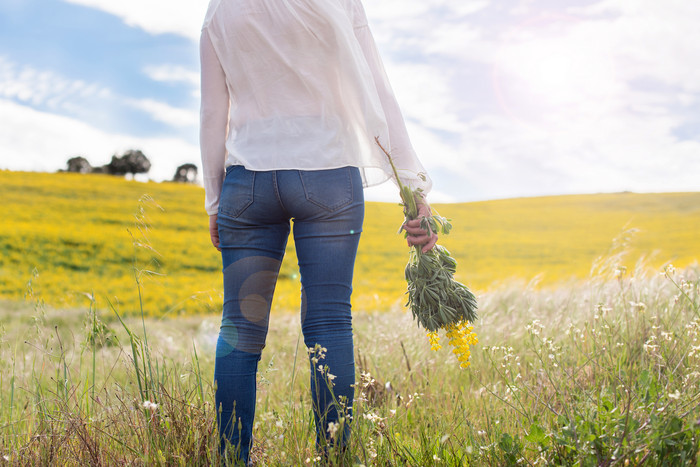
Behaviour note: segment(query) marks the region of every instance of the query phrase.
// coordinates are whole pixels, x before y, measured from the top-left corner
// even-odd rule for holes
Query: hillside
[[[209,242],[201,187],[168,183],[141,183],[100,175],[27,173],[0,171],[0,214],[3,220],[0,230],[0,298],[21,300],[28,292],[54,306],[86,306],[93,292],[99,308],[107,307],[107,299],[126,313],[139,310],[136,276],[141,284],[146,311],[153,314],[216,311],[221,305],[220,268],[218,255]],[[459,261],[458,278],[479,292],[516,279],[528,282],[535,278],[544,286],[571,279],[588,277],[597,258],[627,253],[608,262],[608,266],[624,265],[631,271],[640,257],[648,267],[658,268],[670,261],[678,268],[697,262],[700,254],[700,193],[641,194],[623,193],[516,199],[434,206],[441,214],[453,220],[453,234],[440,240]],[[365,225],[356,269],[354,307],[359,310],[380,310],[403,303],[403,269],[407,255],[405,241],[395,233],[402,220],[401,207],[388,203],[368,203]],[[276,308],[294,309],[298,306],[299,286],[291,238],[275,300]],[[612,240],[627,238],[625,246]]]

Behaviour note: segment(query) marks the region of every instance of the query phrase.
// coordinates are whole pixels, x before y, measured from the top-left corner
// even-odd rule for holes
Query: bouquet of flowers
[[[477,319],[477,304],[475,295],[463,284],[456,281],[453,276],[456,271],[456,261],[444,247],[437,245],[427,252],[423,252],[421,246],[416,245],[411,250],[405,272],[407,284],[408,306],[418,324],[426,330],[432,349],[437,351],[441,348],[439,341],[439,330],[444,330],[462,369],[470,365],[470,347],[479,342],[472,323]],[[413,190],[400,182],[397,170],[389,153],[377,139],[377,143],[389,160],[398,184],[406,221],[418,218],[418,205],[423,198],[421,190]],[[432,213],[421,218],[421,228],[430,232],[435,232],[448,235],[452,227],[448,219]]]

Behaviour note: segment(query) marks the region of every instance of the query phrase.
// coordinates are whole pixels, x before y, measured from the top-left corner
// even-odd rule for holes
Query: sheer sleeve
[[[228,130],[228,120],[230,101],[225,75],[217,56],[206,28],[202,32],[200,43],[201,75],[200,143],[203,172],[203,182],[205,190],[205,209],[209,215],[217,213],[222,184],[225,173],[226,153],[226,142]]]
[[[385,116],[388,128],[390,152],[395,165],[397,166],[402,183],[410,186],[414,189],[421,188],[425,194],[432,188],[432,182],[416,154],[409,137],[404,119],[392,89],[372,34],[369,28],[364,10],[360,1],[356,0],[353,7],[353,22],[355,35],[360,45],[372,75]]]

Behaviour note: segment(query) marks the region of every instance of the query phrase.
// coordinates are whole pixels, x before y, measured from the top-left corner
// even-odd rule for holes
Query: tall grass
[[[331,465],[697,465],[700,433],[700,270],[693,268],[652,273],[642,267],[625,269],[611,266],[612,275],[540,290],[526,284],[512,284],[480,296],[482,318],[478,323],[481,345],[474,351],[471,370],[459,370],[456,359],[447,351],[432,352],[408,313],[397,309],[381,313],[357,313],[354,319],[358,373],[349,457],[330,457]],[[53,310],[37,302],[34,308],[10,303],[3,304],[0,387],[0,465],[210,465],[219,462],[212,388],[213,348],[217,325],[217,317],[165,319],[122,317],[122,313],[100,311],[88,296],[86,310]],[[286,313],[274,313],[259,376],[258,408],[252,457],[258,465],[309,465],[320,460],[316,452],[306,350],[300,344],[298,318]]]
[[[545,288],[512,282],[479,296],[481,318],[477,324],[481,344],[474,349],[470,370],[460,370],[457,359],[448,351],[431,352],[423,333],[401,308],[354,314],[357,371],[356,388],[350,444],[346,453],[331,451],[326,461],[331,465],[448,465],[698,465],[700,443],[700,268],[654,270],[641,261],[632,267],[627,256],[630,231],[618,237],[608,255],[594,264],[590,279]],[[220,463],[212,378],[218,316],[153,318],[143,298],[157,253],[150,243],[148,220],[142,205],[137,214],[133,243],[149,255],[134,254],[133,282],[139,302],[134,310],[113,299],[102,305],[93,293],[84,295],[84,309],[52,309],[35,295],[36,273],[26,286],[26,303],[0,302],[0,465],[214,465]],[[307,350],[302,346],[298,316],[274,311],[258,378],[258,398],[252,458],[259,465],[312,465],[324,461],[316,451]]]

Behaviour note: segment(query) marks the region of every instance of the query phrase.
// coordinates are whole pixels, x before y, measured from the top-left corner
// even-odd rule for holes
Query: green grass
[[[697,465],[700,434],[700,272],[696,268],[647,276],[641,269],[623,273],[615,281],[596,279],[548,290],[507,286],[480,296],[482,318],[477,324],[481,344],[475,349],[470,370],[459,370],[456,359],[445,350],[431,352],[423,334],[405,311],[396,308],[379,313],[357,313],[354,320],[358,370],[358,384],[349,461],[338,465]],[[123,327],[115,315],[91,310],[59,310],[4,301],[0,393],[0,456],[13,465],[59,464],[64,465],[210,465],[217,461],[212,382],[213,348],[218,326],[217,316],[146,319],[127,318]],[[275,310],[261,365],[253,457],[259,465],[310,465],[316,457],[305,348],[300,346],[298,316]],[[159,404],[154,410],[143,407],[145,400]]]
[[[473,349],[471,368],[462,371],[447,347],[432,353],[424,333],[403,309],[405,245],[394,233],[402,218],[398,205],[369,203],[355,280],[354,321],[358,385],[348,463],[331,456],[331,464],[419,466],[494,465],[699,465],[700,424],[700,271],[697,266],[700,194],[622,194],[510,200],[437,206],[441,214],[453,219],[454,233],[440,240],[459,261],[457,278],[479,290],[480,319],[475,326],[481,343]],[[218,331],[220,302],[218,256],[208,242],[200,187],[134,183],[108,177],[0,172],[3,223],[0,233],[0,379],[0,465],[211,465],[218,462],[212,382],[214,347]],[[316,459],[306,351],[301,344],[298,312],[298,282],[290,249],[272,314],[270,331],[260,367],[253,457],[259,465],[311,465]]]

